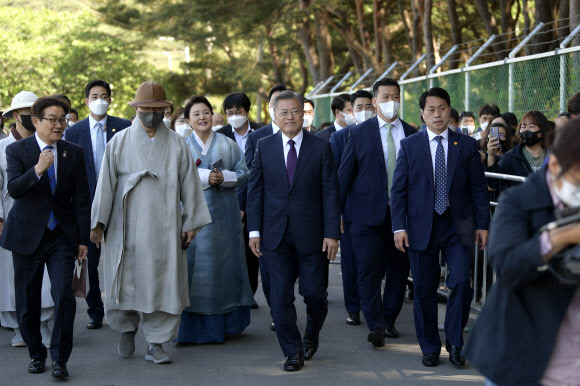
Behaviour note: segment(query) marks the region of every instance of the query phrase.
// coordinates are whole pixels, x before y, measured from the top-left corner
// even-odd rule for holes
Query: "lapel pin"
[[[457,145],[459,143],[455,142],[454,141],[454,145]]]
[[[63,158],[66,158],[67,157],[67,153],[65,150],[62,154]]]
[[[112,129],[113,134],[116,130],[114,129]]]

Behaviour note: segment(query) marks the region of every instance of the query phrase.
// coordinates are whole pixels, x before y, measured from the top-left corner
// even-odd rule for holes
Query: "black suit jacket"
[[[33,167],[37,164],[41,151],[34,135],[11,144],[6,148],[8,189],[9,194],[14,198],[14,204],[6,220],[0,243],[3,248],[24,255],[32,254],[37,248],[46,230],[49,217],[52,210],[65,237],[77,250],[79,244],[88,246],[90,227],[91,205],[88,187],[83,149],[76,145],[63,140],[57,141],[57,168],[56,172],[57,184],[53,197],[46,171],[39,180]]]
[[[84,153],[86,170],[89,187],[89,191],[92,199],[94,195],[98,179],[96,175],[92,147],[89,117],[86,118],[67,129],[65,139],[80,146],[84,149]],[[108,115],[107,118],[107,142],[117,133],[130,126],[132,121]]]
[[[330,141],[332,134],[336,132],[336,129],[333,123],[332,125],[323,130],[316,133],[315,135],[328,141]]]
[[[542,168],[522,184],[505,191],[494,214],[490,228],[488,256],[497,277],[466,346],[466,356],[483,375],[500,385],[538,385],[551,356],[560,326],[577,288],[560,284],[551,273],[541,268],[545,263],[540,251],[539,229],[544,225],[555,220],[553,202],[546,180],[546,169]]]
[[[278,247],[287,229],[291,232],[294,240],[300,240],[296,244],[297,252],[303,254],[310,254],[321,251],[323,238],[340,239],[340,204],[338,180],[330,143],[303,130],[304,135],[298,157],[296,169],[291,186],[288,182],[281,133],[269,136],[260,140],[253,162],[248,185],[248,199],[247,210],[249,231],[260,231],[263,248],[272,251]]]

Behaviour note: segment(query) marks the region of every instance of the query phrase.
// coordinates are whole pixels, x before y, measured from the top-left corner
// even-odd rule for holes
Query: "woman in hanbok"
[[[183,311],[177,342],[194,343],[225,342],[226,336],[241,334],[250,323],[250,307],[253,302],[253,297],[248,278],[242,226],[236,189],[247,181],[249,174],[244,158],[244,154],[235,142],[223,135],[212,130],[212,120],[213,110],[209,101],[203,96],[194,96],[186,103],[184,115],[193,132],[186,140],[197,166],[212,220],[211,224],[204,227],[192,242],[187,251],[190,298],[190,306]]]

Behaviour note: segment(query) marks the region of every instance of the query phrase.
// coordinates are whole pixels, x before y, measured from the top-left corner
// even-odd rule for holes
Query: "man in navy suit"
[[[106,81],[98,79],[88,83],[85,88],[85,104],[89,107],[90,113],[88,117],[66,130],[66,140],[82,147],[84,151],[87,178],[91,201],[93,199],[106,144],[115,134],[132,125],[129,120],[108,115],[107,111],[111,100],[111,88]],[[98,269],[101,251],[91,241],[88,246],[88,267],[89,289],[86,299],[88,307],[87,312],[90,318],[87,329],[97,329],[101,327],[104,314],[104,309],[99,282]]]
[[[276,124],[273,109],[274,100],[280,93],[287,90],[286,86],[282,84],[278,84],[269,91],[269,114],[270,112],[271,123],[249,134],[246,144],[245,153],[245,160],[248,167],[251,171],[252,164],[257,147],[257,142],[262,138],[278,133],[280,127]],[[271,307],[269,298],[270,290],[270,281],[267,264],[264,259],[259,259],[259,267],[263,292],[269,307]],[[246,211],[246,200],[240,200],[240,209]],[[241,193],[243,197],[247,198],[247,183],[242,188],[245,190]],[[269,328],[273,331],[275,330],[275,325],[272,321]]]
[[[356,123],[351,104],[349,94],[344,93],[337,96],[331,101],[331,109],[335,118],[334,124],[323,130],[319,131],[316,135],[328,141],[330,140],[332,134]]]
[[[82,147],[60,140],[67,125],[66,113],[69,108],[57,98],[45,97],[37,100],[32,107],[32,121],[37,130],[35,135],[13,143],[6,148],[8,188],[9,195],[14,198],[14,205],[7,218],[0,241],[2,247],[13,252],[16,310],[20,329],[32,360],[28,368],[29,373],[45,372],[46,348],[43,344],[40,329],[41,303],[41,290],[45,263],[51,282],[51,290],[55,306],[55,315],[50,349],[52,361],[52,375],[56,378],[69,377],[66,365],[72,351],[73,329],[76,307],[72,284],[75,256],[79,261],[86,257],[89,238],[90,214],[90,201]]]
[[[419,102],[422,115],[427,125],[427,129],[401,142],[391,195],[392,213],[392,225],[396,247],[402,252],[408,249],[414,284],[414,318],[417,337],[423,354],[422,362],[426,366],[438,366],[441,344],[438,330],[437,303],[437,291],[440,279],[440,251],[445,256],[448,272],[447,285],[451,292],[448,300],[445,319],[446,348],[450,355],[450,362],[457,367],[461,367],[466,363],[462,353],[463,339],[462,332],[468,320],[473,291],[470,285],[471,250],[477,240],[485,248],[490,215],[486,181],[477,143],[474,139],[447,129],[450,113],[450,96],[443,88],[432,88],[421,95]]]
[[[229,95],[223,100],[223,109],[226,114],[229,123],[216,131],[222,134],[236,142],[243,152],[245,150],[247,141],[250,134],[264,125],[250,121],[248,117],[251,107],[251,102],[245,93],[236,92]],[[238,198],[243,225],[246,248],[246,260],[250,285],[255,295],[258,285],[259,265],[259,261],[249,248],[248,244],[249,240],[248,238],[247,221],[245,213],[247,190],[247,185],[245,184],[236,189]],[[258,304],[254,301],[252,308],[258,308]]]
[[[388,78],[376,82],[373,86],[374,95],[372,102],[377,111],[377,116],[367,120],[352,129],[343,153],[339,170],[339,177],[343,207],[350,196],[351,216],[351,236],[356,259],[358,288],[361,307],[369,329],[368,341],[376,347],[384,346],[386,334],[389,338],[397,338],[399,334],[395,327],[395,321],[402,307],[409,268],[408,257],[394,248],[391,226],[391,216],[390,195],[397,154],[402,139],[415,133],[414,129],[398,117],[400,102],[400,89],[397,82]],[[386,280],[383,295],[381,300],[381,282],[386,271]]]
[[[354,254],[350,232],[351,221],[350,212],[350,203],[348,199],[342,214],[341,229],[342,234],[340,243],[341,259],[341,266],[345,307],[347,311],[348,315],[346,322],[350,325],[356,325],[360,324],[360,313],[361,309],[358,290],[356,258]],[[373,95],[369,92],[365,90],[357,90],[350,98],[357,125],[373,117],[375,112],[372,102]],[[337,131],[331,135],[330,142],[337,168],[340,168],[340,163],[345,146],[351,130],[355,125],[351,125],[341,130]]]
[[[284,365],[285,371],[299,371],[305,361],[312,358],[319,346],[319,333],[326,317],[328,308],[327,293],[324,287],[324,267],[326,258],[333,260],[337,253],[340,234],[340,205],[338,181],[330,144],[302,129],[303,117],[303,97],[292,91],[284,91],[278,95],[274,101],[275,118],[280,127],[280,132],[260,140],[253,162],[248,185],[248,227],[250,231],[250,246],[256,255],[267,262],[270,279],[270,304],[280,345],[287,359]],[[299,276],[299,292],[304,298],[307,308],[307,324],[303,342],[296,323],[296,311],[294,305],[294,284]]]

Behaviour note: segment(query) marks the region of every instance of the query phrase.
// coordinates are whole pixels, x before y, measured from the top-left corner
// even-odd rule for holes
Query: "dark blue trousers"
[[[326,257],[321,251],[311,254],[301,254],[297,252],[296,244],[288,230],[278,248],[273,251],[265,251],[260,260],[265,260],[269,270],[270,284],[270,303],[271,311],[276,328],[276,334],[285,357],[295,354],[303,349],[302,339],[296,323],[297,319],[295,306],[294,285],[299,277],[299,293],[304,299],[306,306],[307,318],[306,335],[317,337],[323,325],[328,311],[327,291],[324,287],[324,281]]]
[[[67,362],[71,354],[73,341],[73,330],[76,308],[76,302],[72,288],[72,283],[75,257],[75,249],[62,234],[59,227],[54,231],[47,230],[36,251],[30,255],[21,255],[17,253],[13,253],[16,311],[22,336],[28,347],[30,357],[34,359],[47,359],[47,350],[43,344],[40,329],[41,307],[41,290],[45,263],[51,283],[51,293],[55,304],[54,317],[54,324],[52,332],[50,350],[52,361],[58,361]]]
[[[88,307],[87,313],[91,319],[102,320],[104,316],[104,309],[99,282],[98,268],[100,259],[101,249],[96,247],[95,243],[89,242],[87,260],[87,266],[89,285],[89,291],[87,295],[86,300]]]
[[[271,310],[270,297],[270,279],[268,265],[266,260],[263,255],[259,260],[259,271],[261,279],[263,292],[266,299],[268,305]]]
[[[382,227],[373,227],[355,223],[351,224],[351,237],[356,257],[357,267],[357,277],[360,305],[370,330],[386,327],[386,322],[394,323],[400,312],[404,299],[406,283],[409,271],[409,264],[407,255],[396,250],[391,229],[390,210],[385,223]],[[381,284],[386,271],[386,283],[381,299]]]
[[[467,323],[469,316],[470,305],[473,295],[473,291],[470,285],[470,267],[471,259],[470,255],[471,247],[463,246],[457,232],[449,209],[442,215],[434,214],[430,240],[427,249],[423,251],[410,249],[409,253],[414,284],[414,318],[417,337],[423,354],[434,353],[440,353],[441,347],[441,342],[438,329],[438,316],[437,293],[440,277],[439,251],[445,255],[448,271],[447,286],[451,291],[448,299],[444,326],[447,341],[456,346],[463,346],[463,330]]]
[[[340,244],[342,277],[344,297],[345,306],[348,313],[357,313],[361,311],[358,289],[357,278],[357,263],[352,243],[350,230],[351,226],[350,222],[343,221],[344,232],[341,236]]]

